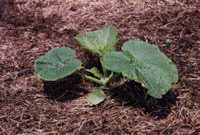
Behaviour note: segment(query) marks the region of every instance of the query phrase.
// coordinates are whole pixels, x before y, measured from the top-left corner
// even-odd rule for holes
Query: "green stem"
[[[96,83],[100,85],[107,86],[109,82],[110,82],[113,77],[113,72],[108,76],[110,77],[105,78],[101,78],[100,80],[91,76],[87,75],[84,75],[85,78]]]
[[[112,86],[112,88],[116,88],[122,85],[128,81],[130,79],[124,79],[122,80],[118,83]]]
[[[84,75],[85,78],[94,82],[100,85],[104,85],[104,83],[100,80],[93,77],[92,76]]]
[[[102,58],[100,58],[100,62],[103,70],[103,77],[106,78],[108,74],[107,75],[108,70],[104,68],[102,62]]]
[[[110,72],[112,73],[108,76],[110,77],[104,78],[103,85],[106,86],[107,86],[110,81],[112,80],[113,76],[113,72]]]

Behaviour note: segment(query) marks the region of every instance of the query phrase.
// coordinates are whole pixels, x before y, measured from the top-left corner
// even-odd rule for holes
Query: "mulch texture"
[[[157,134],[170,135],[174,134],[187,135],[198,135],[200,132],[200,42],[200,4],[199,0],[137,0],[133,2],[128,0],[113,0],[109,1],[103,0],[42,0],[0,0],[0,111],[0,135],[13,135],[17,134],[30,135],[61,135],[65,134],[74,135],[86,135],[90,134],[99,135],[115,135],[136,134],[140,135],[148,134],[153,135]],[[171,59],[173,60],[179,71],[179,82],[173,85],[172,90],[160,100],[154,99],[146,95],[146,90],[139,84],[133,81],[126,84],[119,89],[114,89],[106,101],[97,106],[89,107],[87,103],[87,97],[88,89],[95,89],[98,87],[85,81],[75,75],[70,76],[64,81],[51,83],[40,80],[34,73],[34,61],[40,56],[49,50],[55,47],[70,47],[76,50],[78,58],[88,66],[95,64],[90,61],[94,56],[80,47],[74,37],[75,35],[98,29],[107,24],[111,24],[116,27],[119,39],[117,45],[118,51],[123,43],[131,39],[139,39],[154,44]]]

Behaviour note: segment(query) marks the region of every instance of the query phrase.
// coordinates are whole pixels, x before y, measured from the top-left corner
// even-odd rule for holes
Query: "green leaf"
[[[93,52],[98,54],[101,57],[105,54],[109,52],[112,52],[116,50],[117,37],[117,33],[114,27],[110,25],[100,30],[98,30],[93,32],[89,32],[85,34],[80,34],[75,37],[77,39],[81,46],[85,47],[84,48],[89,50]]]
[[[128,56],[124,55],[124,53],[122,52],[114,52],[106,54],[103,58],[102,64],[105,68],[115,72],[122,72],[122,74],[130,78],[133,78],[137,80],[137,74],[135,65]]]
[[[106,95],[104,94],[103,90],[96,90],[96,91],[89,93],[88,97],[88,101],[91,106],[94,105],[96,105],[102,102],[106,99]]]
[[[166,45],[170,46],[171,42],[171,39],[170,38],[166,38],[165,43],[166,41]]]
[[[87,69],[88,72],[92,73],[95,77],[100,78],[102,78],[102,74],[100,72],[96,67],[92,67],[91,69]]]
[[[54,81],[65,77],[71,74],[80,69],[81,65],[81,61],[75,58],[75,51],[69,48],[64,47],[62,48],[55,48],[51,50],[44,55],[38,58],[35,62],[35,73],[43,79],[49,81]]]
[[[169,90],[171,86],[171,84],[177,82],[178,80],[178,72],[175,65],[173,63],[164,53],[160,52],[160,50],[152,45],[145,42],[136,40],[136,41],[131,40],[123,44],[122,51],[124,52],[113,52],[105,55],[102,62],[103,66],[108,69],[115,72],[120,72],[125,76],[129,78],[137,81],[141,83],[148,89],[148,93],[152,96],[156,98],[162,98],[162,95],[166,94]]]

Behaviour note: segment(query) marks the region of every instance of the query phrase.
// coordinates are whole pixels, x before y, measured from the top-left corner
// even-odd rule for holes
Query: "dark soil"
[[[48,81],[44,81],[44,85],[43,87],[45,95],[47,95],[49,98],[54,100],[63,102],[67,100],[72,100],[80,97],[88,93],[89,92],[82,88],[81,89],[79,84],[81,80],[81,77],[77,75],[72,75],[60,80],[59,80],[55,82]]]
[[[112,97],[118,102],[122,105],[130,105],[134,107],[138,107],[143,109],[141,110],[144,110],[144,112],[158,119],[167,117],[167,116],[170,112],[171,109],[170,108],[171,106],[176,104],[176,100],[177,94],[176,95],[173,91],[169,91],[166,95],[164,95],[162,99],[157,99],[152,97],[147,93],[147,89],[141,86],[141,84],[134,81],[131,81],[119,87],[112,90]]]

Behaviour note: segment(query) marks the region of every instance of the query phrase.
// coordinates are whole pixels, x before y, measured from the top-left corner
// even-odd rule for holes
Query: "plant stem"
[[[93,77],[88,75],[84,75],[85,78],[94,82],[100,85],[107,86],[105,85],[109,85],[108,84],[111,80],[113,77],[113,72],[108,76],[110,77],[104,78],[104,77],[99,80],[99,79]]]
[[[130,79],[124,79],[122,80],[118,83],[110,87],[115,88],[116,88],[122,85],[128,81]]]
[[[94,82],[100,85],[104,85],[104,83],[100,80],[93,77],[92,76],[84,75],[85,78]]]
[[[106,79],[105,77],[103,82],[104,86],[108,85],[108,83],[112,80],[113,76],[113,72],[111,72],[111,73]]]

